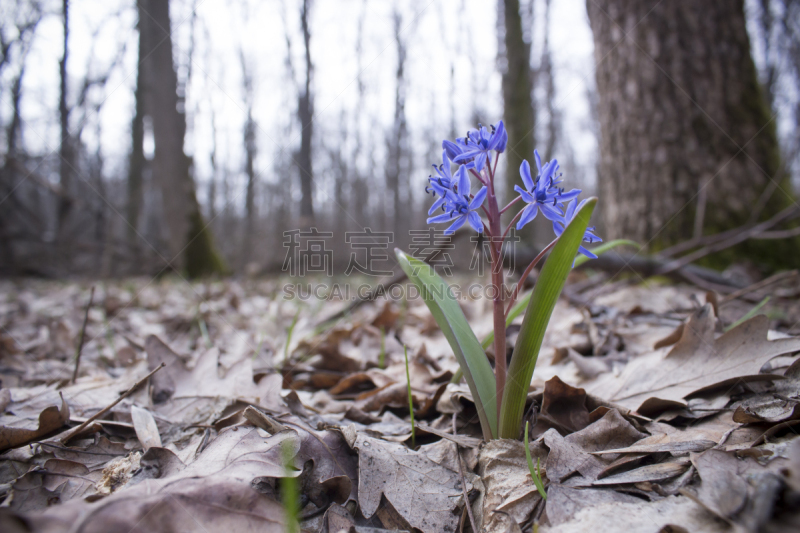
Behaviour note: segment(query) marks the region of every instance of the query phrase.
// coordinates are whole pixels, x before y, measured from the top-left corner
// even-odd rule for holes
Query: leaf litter
[[[521,439],[483,442],[475,405],[465,383],[450,383],[458,364],[423,303],[378,299],[326,325],[319,317],[333,316],[349,302],[285,301],[278,280],[217,281],[194,285],[133,280],[103,284],[89,309],[79,376],[73,383],[74,356],[89,298],[88,286],[36,281],[0,282],[0,494],[2,531],[231,530],[283,531],[287,526],[280,480],[290,475],[299,481],[302,531],[472,531],[472,519],[480,531],[785,531],[800,527],[800,358],[800,340],[770,328],[794,324],[785,314],[778,321],[759,315],[728,329],[752,307],[723,304],[690,287],[619,283],[581,309],[563,299],[556,306],[529,393],[526,419],[531,425],[530,455],[539,460],[548,498],[542,500],[530,476]],[[489,303],[479,299],[460,303],[478,333],[491,328]],[[403,345],[407,346],[418,447],[412,448]],[[144,387],[134,385],[153,370]]]

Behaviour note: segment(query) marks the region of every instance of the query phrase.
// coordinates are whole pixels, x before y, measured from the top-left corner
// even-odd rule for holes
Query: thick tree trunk
[[[508,134],[507,159],[506,195],[509,199],[513,193],[513,186],[520,183],[519,169],[523,159],[532,161],[535,142],[535,111],[532,99],[532,78],[530,62],[530,45],[524,41],[519,0],[503,0],[504,31],[504,41],[506,65],[502,73],[502,82],[504,105],[504,123]]]
[[[789,180],[779,174],[780,164],[775,125],[761,92],[751,55],[742,0],[674,0],[666,2],[631,0],[589,0],[587,6],[594,38],[597,67],[598,112],[601,130],[598,184],[607,238],[629,237],[658,249],[689,237],[726,230],[756,217],[766,218],[791,202]],[[769,258],[762,253],[754,259],[775,265],[786,262],[774,243]],[[750,243],[748,256],[760,245]]]
[[[147,108],[152,117],[155,148],[152,176],[161,189],[163,211],[168,233],[167,239],[172,267],[183,270],[191,277],[223,271],[224,266],[213,245],[210,229],[206,227],[196,198],[194,182],[190,174],[190,161],[183,151],[184,138],[186,127],[185,115],[178,110],[177,78],[173,63],[168,0],[147,0],[140,3],[140,20],[143,24],[141,30],[147,32],[148,51],[142,62],[147,70]]]

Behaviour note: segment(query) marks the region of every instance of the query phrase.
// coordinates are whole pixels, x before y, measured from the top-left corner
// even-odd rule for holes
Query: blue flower
[[[439,195],[427,214],[431,215],[445,204],[446,196],[446,191],[451,189],[453,184],[453,179],[451,171],[451,162],[445,149],[442,154],[442,165],[438,166],[432,165],[436,172],[436,177],[429,176],[429,185],[425,188],[426,193],[431,192],[434,196]]]
[[[483,233],[483,223],[480,216],[476,211],[483,203],[487,195],[487,187],[483,186],[470,201],[470,182],[466,167],[464,164],[458,169],[456,178],[452,188],[446,189],[431,180],[431,187],[445,199],[440,205],[446,213],[426,219],[428,224],[454,221],[452,225],[445,230],[445,235],[452,234],[467,222],[479,233]]]
[[[442,141],[442,146],[447,156],[450,160],[454,160],[458,156],[465,150],[466,146],[464,142],[464,138],[460,138],[455,140],[457,141],[455,142],[447,140]]]
[[[579,203],[574,199],[567,205],[564,218],[553,222],[553,228],[556,235],[560,236],[566,227],[572,220],[576,212],[584,205],[587,200],[583,200]],[[594,234],[595,226],[587,228],[584,234],[583,241],[588,243],[601,242],[603,240]],[[592,260],[598,257],[595,254],[580,245],[579,252]]]
[[[463,163],[469,168],[474,168],[477,172],[481,171],[488,161],[490,151],[495,151],[501,154],[506,148],[508,136],[502,120],[496,126],[491,125],[491,132],[486,128],[479,125],[479,129],[469,131],[466,137],[457,139],[456,144],[446,140],[442,147],[454,154],[453,161],[457,163]],[[455,155],[456,150],[461,152]]]
[[[538,151],[534,151],[538,172],[536,180],[532,178],[529,163],[525,159],[520,167],[520,175],[525,186],[525,190],[516,184],[515,189],[528,205],[524,208],[516,227],[517,231],[535,218],[540,209],[547,219],[555,222],[563,218],[562,208],[564,201],[568,201],[577,197],[581,192],[578,188],[567,192],[557,186],[562,182],[558,173],[559,165],[555,159],[542,166],[541,160]]]

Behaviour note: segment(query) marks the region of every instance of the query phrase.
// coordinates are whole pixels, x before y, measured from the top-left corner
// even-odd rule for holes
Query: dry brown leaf
[[[297,466],[301,468],[309,461],[313,466],[309,473],[303,479],[304,484],[303,491],[317,507],[322,508],[332,501],[342,505],[351,500],[358,501],[358,458],[351,450],[340,431],[333,430],[317,431],[306,429],[296,429],[301,439],[301,445],[296,457]]]
[[[532,435],[536,437],[551,428],[557,429],[563,436],[585,428],[590,423],[589,412],[586,406],[586,391],[581,388],[576,388],[564,383],[556,376],[546,382],[543,395],[541,411]]]
[[[701,479],[701,483],[697,497],[704,505],[720,517],[728,519],[740,513],[744,508],[748,499],[748,484],[745,479],[745,475],[765,471],[753,458],[738,459],[732,454],[719,450],[709,450],[701,454],[692,457],[692,461]]]
[[[560,483],[577,471],[590,482],[596,480],[599,473],[617,458],[612,455],[600,457],[590,454],[592,452],[629,446],[647,436],[638,431],[615,410],[610,410],[599,420],[580,431],[564,437],[552,428],[544,434],[544,442],[550,450],[547,460],[546,469],[548,478],[554,482]]]
[[[628,503],[637,503],[642,501],[638,498],[612,490],[603,490],[599,489],[566,487],[558,484],[552,484],[547,491],[546,514],[551,526],[556,526],[570,520],[582,509],[615,502]]]
[[[735,409],[733,420],[739,423],[756,423],[760,422],[777,423],[800,418],[800,404],[797,400],[800,396],[800,365],[793,364],[785,371],[783,380],[778,380],[768,386],[763,392],[754,394],[748,398],[734,404]]]
[[[39,516],[26,516],[39,532],[63,531],[67,523],[86,533],[117,531],[130,531],[136,528],[152,531],[176,531],[190,529],[213,531],[283,530],[283,509],[280,504],[255,490],[252,485],[254,478],[283,477],[285,473],[281,459],[281,445],[286,440],[294,456],[300,447],[298,436],[293,432],[286,432],[264,439],[255,428],[235,427],[224,430],[206,449],[194,463],[179,471],[158,479],[145,479],[139,483],[122,489],[88,507],[86,503],[77,501],[54,507]]]
[[[112,442],[105,437],[97,437],[97,441],[87,445],[79,446],[63,447],[62,445],[49,443],[42,445],[46,450],[53,453],[57,458],[81,463],[87,467],[90,471],[101,470],[106,463],[118,457],[126,456],[130,452],[122,443]]]
[[[630,362],[618,379],[606,378],[595,386],[589,387],[594,394],[633,409],[646,416],[653,416],[664,409],[664,403],[686,406],[685,397],[717,387],[729,387],[736,382],[769,379],[768,375],[760,375],[759,370],[770,359],[779,355],[800,350],[800,338],[790,338],[768,341],[767,336],[769,321],[764,315],[756,316],[714,340],[715,319],[711,305],[707,304],[692,315],[687,323],[680,341],[664,356],[657,352],[642,356]]]
[[[359,456],[359,483],[358,492],[361,511],[367,519],[377,511],[383,494],[410,525],[424,532],[455,532],[460,518],[456,511],[462,491],[458,473],[439,465],[421,453],[410,450],[403,445],[385,441],[358,434],[353,445]]]
[[[644,482],[656,482],[665,481],[680,475],[690,468],[690,464],[688,460],[673,462],[659,463],[648,465],[622,473],[606,477],[593,482],[593,486],[639,483]]]
[[[219,365],[219,353],[216,347],[202,352],[190,371],[180,357],[154,335],[147,338],[148,366],[159,365],[163,362],[168,365],[150,379],[157,378],[162,372],[166,372],[163,377],[155,380],[151,386],[155,412],[171,420],[180,420],[184,425],[206,424],[224,415],[226,409],[237,401],[262,405],[272,411],[287,412],[276,388],[280,377],[276,374],[263,377],[256,385],[253,380],[252,358],[247,357],[239,361],[223,372]]]
[[[160,434],[155,420],[152,414],[147,410],[131,404],[131,415],[132,421],[136,434],[144,449],[146,451],[153,447],[161,447],[162,445]]]
[[[60,408],[56,406],[49,406],[40,413],[36,421],[14,417],[3,417],[3,424],[0,428],[0,452],[21,446],[44,437],[56,431],[67,423],[70,417],[69,408],[62,395]]]
[[[525,455],[524,444],[518,440],[499,439],[489,441],[480,451],[478,461],[478,470],[484,485],[484,494],[482,500],[481,510],[482,524],[478,526],[488,533],[498,533],[507,531],[508,525],[504,518],[505,514],[517,524],[526,522],[541,497],[531,478]],[[546,459],[546,450],[534,441],[531,446],[531,452],[533,459]]]
[[[669,497],[653,502],[638,501],[634,502],[613,502],[584,508],[578,511],[569,521],[553,526],[546,526],[538,528],[541,533],[590,533],[619,531],[632,532],[653,532],[681,531],[711,533],[726,533],[730,530],[727,525],[715,519],[701,507],[686,497]]]
[[[592,452],[597,455],[608,454],[633,453],[636,454],[648,454],[664,452],[668,452],[674,455],[687,454],[690,452],[699,452],[707,450],[718,443],[708,440],[682,441],[670,441],[654,443],[644,443],[649,439],[647,438],[634,445],[624,448]]]

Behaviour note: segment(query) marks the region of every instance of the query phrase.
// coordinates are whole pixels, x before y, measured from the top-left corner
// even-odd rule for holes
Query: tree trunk
[[[510,198],[513,194],[513,186],[520,183],[519,170],[523,159],[532,160],[535,143],[535,111],[532,99],[532,85],[530,59],[530,45],[524,41],[519,0],[503,0],[504,41],[506,65],[502,72],[502,82],[504,106],[504,122],[508,135],[507,154],[506,197]]]
[[[245,61],[244,53],[240,48],[240,58],[243,75],[243,87],[245,100],[247,108],[247,117],[245,122],[243,139],[245,151],[245,171],[247,178],[245,206],[245,225],[243,239],[241,268],[246,268],[251,256],[254,229],[255,207],[255,187],[256,177],[254,164],[257,153],[256,136],[256,124],[253,118],[253,82]]]
[[[387,189],[392,194],[392,222],[391,227],[398,239],[404,234],[407,226],[409,200],[403,196],[406,190],[404,177],[409,175],[409,160],[408,131],[405,110],[406,78],[405,73],[407,54],[406,42],[404,37],[401,33],[402,27],[402,19],[399,12],[395,11],[393,15],[394,31],[394,38],[396,46],[397,58],[395,77],[395,108],[393,124],[387,139],[387,154],[385,174]]]
[[[601,131],[598,181],[606,238],[630,238],[659,249],[694,235],[718,232],[758,218],[767,218],[792,201],[788,177],[779,175],[780,161],[775,125],[761,92],[751,55],[742,0],[645,2],[633,0],[589,0],[587,6],[595,44],[598,110]],[[797,260],[777,249],[788,243],[766,245],[750,242],[747,255],[774,266]]]
[[[59,114],[60,125],[59,176],[61,190],[68,195],[59,197],[57,226],[58,240],[57,246],[63,250],[67,245],[65,241],[66,237],[65,233],[67,220],[71,211],[72,205],[68,197],[72,192],[72,179],[75,163],[71,137],[69,131],[69,110],[67,102],[68,90],[67,72],[69,31],[69,0],[63,0],[62,6],[63,12],[63,54],[59,63],[60,73]]]
[[[168,235],[167,239],[171,265],[178,270],[183,270],[191,277],[225,271],[224,264],[214,248],[210,228],[206,227],[196,198],[194,182],[190,174],[190,161],[183,151],[183,145],[186,126],[185,115],[178,110],[177,78],[173,63],[168,0],[147,0],[140,3],[140,22],[144,22],[140,31],[147,32],[147,55],[141,60],[147,71],[147,109],[151,114],[155,144],[155,153],[153,163],[153,177],[161,190],[163,212]]]
[[[301,22],[303,34],[305,51],[305,83],[303,92],[298,96],[298,117],[301,128],[301,145],[298,157],[298,163],[301,186],[301,198],[300,213],[302,226],[310,226],[314,220],[313,197],[312,141],[313,133],[313,101],[311,93],[311,84],[313,69],[310,52],[310,35],[309,18],[310,0],[304,0],[301,12]]]
[[[137,74],[136,87],[134,91],[135,111],[131,128],[132,143],[127,184],[127,199],[126,212],[128,225],[127,232],[127,244],[132,260],[138,258],[140,249],[138,239],[139,216],[141,212],[143,200],[143,176],[145,163],[144,146],[144,128],[146,84],[145,74],[147,69],[140,65]],[[147,56],[146,50],[150,50],[151,46],[146,44],[147,33],[143,31],[144,22],[139,20],[139,57],[143,58]]]

